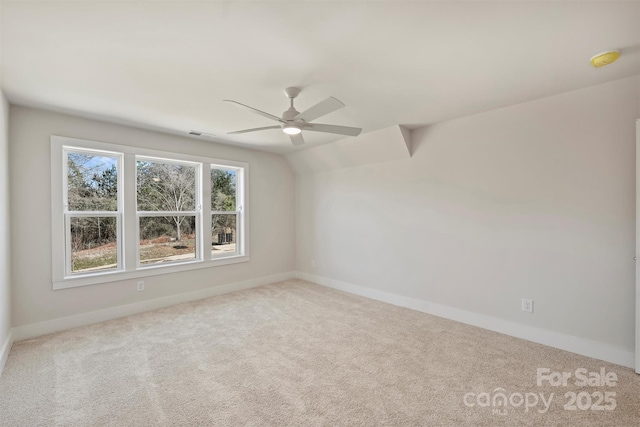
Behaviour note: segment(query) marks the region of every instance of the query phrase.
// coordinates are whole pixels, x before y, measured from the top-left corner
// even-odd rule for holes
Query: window
[[[72,275],[122,269],[122,260],[119,242],[121,241],[122,208],[118,188],[118,171],[121,170],[122,154],[65,148],[64,157],[66,174],[64,200],[64,218],[66,239],[66,275]]]
[[[216,165],[211,165],[211,215],[212,245],[211,258],[218,258],[238,253],[238,235],[237,231],[238,218],[240,214],[238,207],[236,187],[236,179],[238,171],[233,169],[225,169],[224,167]]]
[[[196,206],[200,209],[200,194],[196,190],[196,177],[201,175],[199,164],[137,157],[136,163],[137,191],[137,213],[139,233],[138,246],[138,265],[149,265],[168,262],[177,262],[197,259],[197,236],[200,223]]]
[[[52,136],[52,224],[53,288],[58,289],[240,262],[249,261],[246,189],[248,167],[246,163],[207,158]]]

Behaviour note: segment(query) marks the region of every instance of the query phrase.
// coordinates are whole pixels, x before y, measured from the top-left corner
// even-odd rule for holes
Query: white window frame
[[[139,211],[137,208],[137,166],[136,169],[136,221],[137,230],[136,234],[139,243],[140,235],[140,220],[142,217],[163,216],[195,216],[196,228],[196,249],[194,259],[190,260],[174,261],[163,265],[172,265],[202,261],[203,259],[202,231],[203,227],[202,208],[203,199],[202,194],[203,177],[202,172],[202,162],[180,161],[173,158],[172,159],[135,155],[136,167],[139,160],[168,164],[186,165],[195,167],[195,190],[194,211]],[[159,265],[140,263],[140,245],[136,243],[136,269],[157,268]]]
[[[106,157],[113,157],[117,159],[118,182],[117,185],[117,211],[70,211],[68,205],[68,177],[67,172],[63,174],[63,192],[62,197],[63,209],[65,242],[64,246],[65,262],[65,277],[79,277],[84,273],[73,273],[71,270],[71,229],[70,224],[72,218],[89,217],[116,217],[117,249],[116,255],[117,261],[117,267],[114,269],[98,271],[92,274],[102,274],[123,271],[123,257],[122,245],[118,242],[122,241],[123,207],[123,184],[120,178],[120,174],[123,164],[123,157],[122,153],[99,150],[89,150],[81,148],[65,146],[63,149],[63,170],[66,172],[69,153],[79,153],[93,155],[103,155]]]
[[[236,211],[215,211],[211,210],[211,203],[209,202],[209,208],[208,215],[204,217],[208,219],[209,223],[212,223],[213,215],[236,215],[236,253],[240,254],[244,252],[244,245],[245,243],[243,238],[244,226],[243,204],[245,187],[243,179],[244,175],[242,168],[234,167],[228,165],[218,164],[209,164],[210,169],[208,173],[209,177],[209,186],[211,181],[211,170],[215,169],[222,170],[233,170],[236,174],[236,199],[235,201]],[[208,251],[208,257],[212,259],[221,259],[219,258],[213,258],[211,251]],[[209,247],[211,247],[211,242],[209,242]]]
[[[157,275],[245,262],[250,261],[249,204],[248,184],[249,180],[249,163],[106,143],[52,135],[51,144],[52,286],[54,290],[133,279]],[[197,187],[196,222],[200,224],[196,231],[197,249],[195,259],[181,262],[146,265],[139,265],[139,225],[137,207],[136,159],[141,157],[166,162],[199,164],[196,172],[199,176]],[[71,251],[68,241],[68,218],[75,215],[66,212],[67,175],[65,150],[94,153],[98,151],[110,156],[120,155],[118,166],[118,201],[120,220],[118,224],[118,269],[87,273],[73,273],[69,271]],[[211,258],[211,187],[210,183],[212,166],[236,171],[236,208],[238,213],[236,226],[237,240],[237,252],[231,256]],[[101,214],[105,212],[92,212],[88,215]],[[108,216],[112,216],[115,211],[110,211]]]

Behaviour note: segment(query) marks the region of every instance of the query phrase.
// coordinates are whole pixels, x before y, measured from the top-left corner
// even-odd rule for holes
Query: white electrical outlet
[[[143,291],[145,288],[144,281],[138,281],[137,284],[137,291]]]
[[[533,300],[531,299],[527,299],[523,298],[522,301],[522,311],[530,313],[533,313]]]
[[[316,265],[315,260],[311,260],[311,264],[310,262],[312,268],[315,268]]]

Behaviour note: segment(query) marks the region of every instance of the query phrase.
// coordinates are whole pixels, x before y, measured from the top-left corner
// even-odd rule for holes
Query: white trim
[[[65,238],[64,247],[64,252],[65,264],[63,269],[65,278],[71,278],[78,275],[72,271],[71,231],[70,224],[72,218],[105,217],[116,217],[116,267],[106,271],[110,273],[124,271],[124,263],[122,258],[123,248],[122,244],[123,238],[122,217],[124,205],[123,200],[125,175],[122,173],[123,169],[124,157],[123,153],[109,151],[61,146],[63,160],[62,175],[62,201],[64,224],[64,234]],[[91,155],[100,154],[110,158],[116,158],[116,170],[118,175],[116,200],[117,210],[113,211],[79,211],[69,210],[68,199],[68,174],[63,172],[68,169],[69,153],[81,153]],[[52,174],[52,183],[55,181]],[[52,159],[56,158],[52,154]],[[52,199],[52,209],[54,204]],[[57,222],[52,222],[52,224],[57,224]]]
[[[250,257],[237,255],[205,261],[201,261],[196,259],[173,264],[171,263],[156,264],[148,266],[141,266],[139,269],[131,271],[106,271],[94,273],[90,275],[75,277],[68,277],[63,281],[53,282],[53,290],[58,290],[96,284],[100,284],[166,274],[171,273],[207,268],[212,268],[220,266],[246,262],[250,261]]]
[[[638,265],[637,257],[640,256],[640,188],[638,185],[640,181],[640,119],[636,119],[636,124],[636,206],[636,228],[635,232],[636,236],[636,251],[634,259],[635,269],[635,287],[636,291],[635,296],[636,300],[635,309],[635,372],[640,374],[640,268]]]
[[[8,357],[10,351],[14,341],[13,330],[10,329],[5,341],[0,349],[0,376],[1,376]]]
[[[68,146],[78,149],[94,150],[118,153],[131,154],[140,157],[156,158],[166,160],[167,156],[179,162],[189,162],[200,163],[205,162],[226,167],[245,168],[248,163],[239,161],[216,158],[205,156],[200,156],[171,151],[148,149],[140,147],[102,142],[76,138],[55,135],[51,135],[51,143],[57,144],[61,147]]]
[[[114,319],[174,305],[247,289],[291,279],[296,277],[295,272],[288,272],[239,282],[214,286],[201,290],[164,297],[80,314],[17,327],[13,327],[13,340],[17,341],[32,338],[51,333]]]
[[[493,317],[454,308],[426,301],[403,296],[302,272],[295,272],[298,278],[331,288],[395,305],[434,315],[489,330],[556,348],[628,367],[634,367],[634,352],[602,343],[553,331],[525,325]]]
[[[209,163],[203,162],[200,171],[201,175],[200,180],[202,183],[201,193],[200,218],[200,233],[198,237],[202,243],[200,246],[202,249],[200,256],[202,260],[211,260],[211,255],[212,239],[211,235],[213,231],[210,227],[204,224],[205,221],[210,222],[211,200],[212,200],[211,187],[211,164]],[[205,230],[212,230],[206,234]],[[208,182],[208,186],[204,184]]]

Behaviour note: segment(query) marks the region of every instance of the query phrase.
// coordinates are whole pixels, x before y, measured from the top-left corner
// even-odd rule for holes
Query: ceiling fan
[[[290,100],[290,108],[279,117],[262,111],[233,100],[222,100],[225,102],[230,102],[245,108],[257,114],[280,123],[276,125],[230,132],[227,134],[239,134],[272,129],[280,129],[289,136],[293,145],[296,146],[304,144],[304,140],[301,133],[304,130],[351,136],[358,136],[363,129],[352,127],[313,123],[311,121],[337,110],[345,106],[342,102],[332,96],[301,113],[294,108],[294,99],[300,94],[300,89],[295,87],[289,87],[284,90],[286,95]]]

